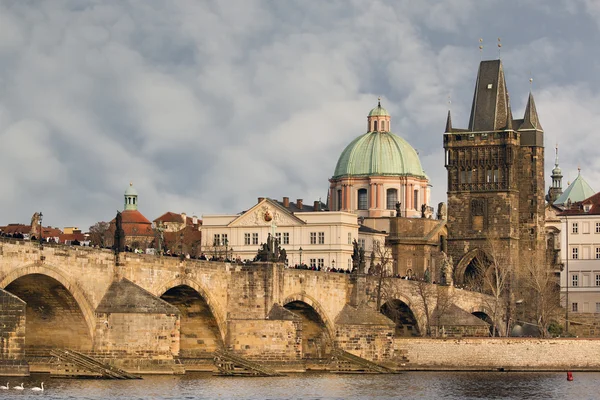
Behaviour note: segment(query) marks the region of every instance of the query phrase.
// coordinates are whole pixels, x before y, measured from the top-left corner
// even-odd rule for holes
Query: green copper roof
[[[125,196],[137,196],[138,194],[136,190],[132,185],[132,183],[130,183],[130,186],[126,189],[125,194]]]
[[[553,204],[558,205],[563,205],[567,204],[570,199],[571,203],[582,201],[590,197],[596,193],[590,186],[583,178],[580,174],[577,177],[568,187],[563,193]]]
[[[416,151],[402,138],[392,133],[386,132],[369,132],[354,139],[345,149],[340,156],[336,166],[333,178],[348,176],[391,175],[402,176],[408,175],[426,177]]]
[[[378,106],[374,108],[369,112],[368,116],[389,116],[389,114],[387,110],[379,105]]]

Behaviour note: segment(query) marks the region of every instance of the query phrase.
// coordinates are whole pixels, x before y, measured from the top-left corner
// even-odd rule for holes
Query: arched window
[[[419,202],[419,192],[416,188],[414,191],[414,197],[413,202],[414,208],[415,210],[419,210],[420,207]]]
[[[358,192],[358,209],[361,210],[367,210],[368,208],[368,204],[367,189],[359,189]]]
[[[389,210],[394,210],[396,204],[398,200],[398,193],[397,189],[387,189],[386,196],[386,208]]]
[[[342,210],[342,190],[338,189],[337,192],[337,207],[338,211]]]
[[[378,131],[378,124],[376,119],[374,122],[374,127],[373,131]]]

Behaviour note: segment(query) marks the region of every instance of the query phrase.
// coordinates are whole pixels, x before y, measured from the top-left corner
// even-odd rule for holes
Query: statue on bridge
[[[287,262],[287,254],[285,250],[286,249],[282,249],[277,238],[274,237],[269,233],[267,240],[267,242],[262,244],[257,253],[254,259],[255,262],[280,262],[284,263]]]
[[[125,248],[125,234],[122,225],[122,215],[120,211],[118,211],[115,220],[115,227],[114,240],[113,249],[117,255],[117,257],[119,252],[124,252]]]
[[[440,272],[440,282],[442,285],[446,285],[453,286],[453,261],[452,256],[448,256],[444,251],[442,251],[443,257],[442,264]]]
[[[352,268],[352,272],[356,274],[365,274],[365,266],[364,249],[359,246],[358,242],[354,238],[353,245]]]

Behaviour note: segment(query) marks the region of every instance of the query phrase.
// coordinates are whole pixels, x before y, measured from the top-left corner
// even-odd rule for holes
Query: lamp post
[[[566,227],[566,249],[565,253],[566,261],[566,272],[565,276],[566,286],[566,295],[565,300],[566,302],[565,307],[566,311],[565,330],[568,335],[569,329],[569,260],[569,232],[568,217],[569,216],[565,215]]]
[[[183,230],[180,234],[180,258],[183,260],[185,258],[183,252],[183,243],[184,235]]]
[[[43,213],[41,212],[39,212],[39,229],[40,227],[39,237],[40,249],[43,249],[43,225],[42,221],[43,217]]]
[[[228,239],[226,238],[224,239],[225,253],[226,253],[225,256],[225,261],[227,261],[228,257]]]
[[[300,262],[300,266],[302,266],[302,251],[303,251],[302,247],[299,248]]]

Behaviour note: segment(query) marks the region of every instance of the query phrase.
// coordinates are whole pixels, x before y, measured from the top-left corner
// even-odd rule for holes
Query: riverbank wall
[[[395,343],[396,355],[405,357],[408,361],[401,365],[402,369],[411,370],[498,371],[600,371],[600,339],[559,338],[555,339],[525,338],[462,338],[446,339],[396,338]]]

